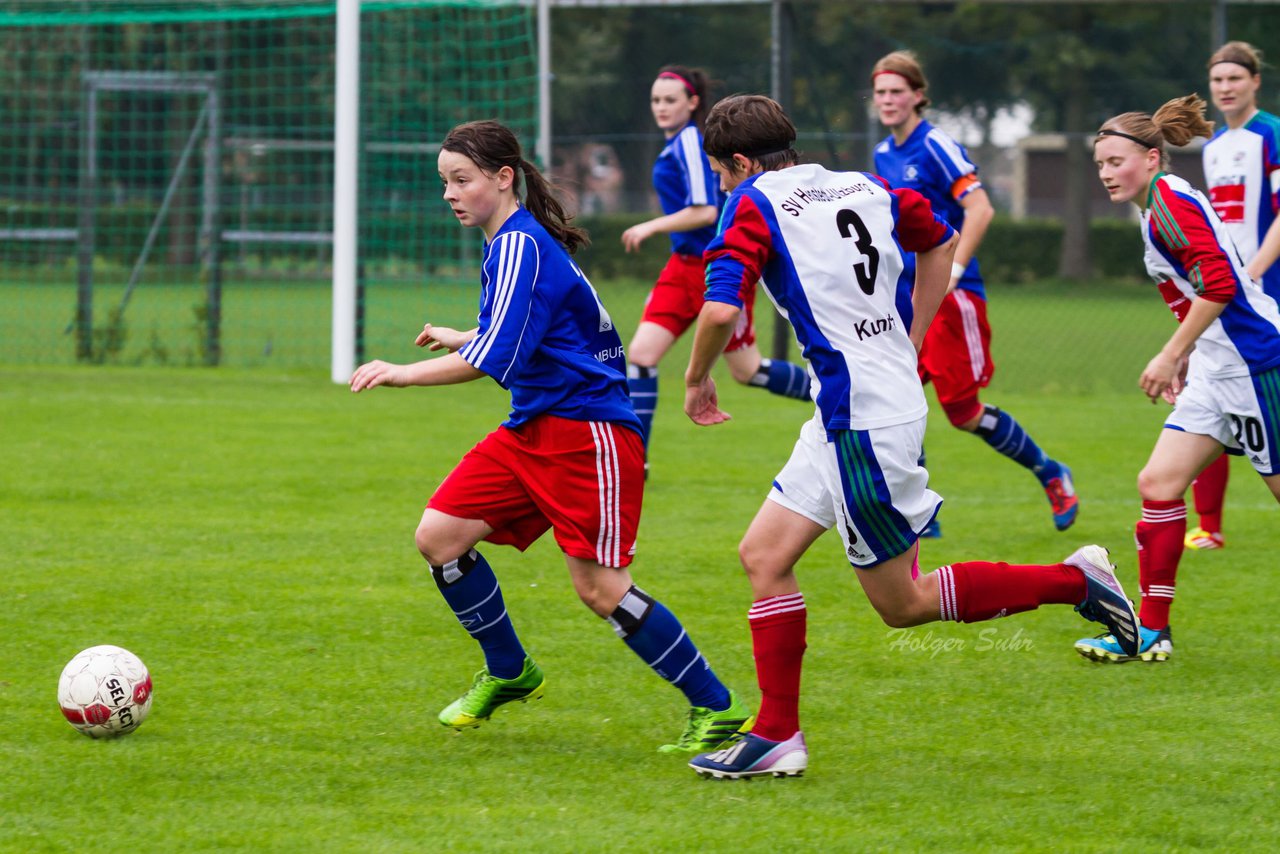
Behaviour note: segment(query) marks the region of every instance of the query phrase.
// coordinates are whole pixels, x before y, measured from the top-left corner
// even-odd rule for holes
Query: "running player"
[[[703,298],[705,269],[702,252],[715,233],[715,226],[723,199],[702,147],[701,127],[710,106],[708,77],[703,71],[672,64],[661,69],[652,85],[650,103],[654,119],[667,140],[653,168],[653,182],[664,214],[631,227],[621,237],[627,252],[638,250],[643,241],[657,233],[669,233],[673,252],[647,299],[642,319],[627,349],[630,393],[648,446],[658,394],[658,364],[666,353],[697,317]],[[747,301],[741,323],[726,346],[726,359],[734,380],[788,397],[809,400],[809,378],[804,368],[784,361],[763,358],[755,342],[752,294]]]
[[[544,693],[544,676],[517,638],[493,570],[475,547],[481,540],[525,549],[552,528],[579,597],[658,673],[685,693],[693,707],[684,733],[663,752],[689,752],[710,747],[749,723],[750,713],[716,677],[673,613],[634,584],[627,568],[633,557],[643,489],[643,453],[639,424],[627,395],[621,341],[595,291],[568,255],[587,241],[585,233],[571,225],[542,175],[523,157],[515,135],[497,122],[481,121],[455,127],[444,140],[437,162],[446,200],[462,226],[481,228],[485,238],[478,327],[467,332],[426,324],[415,343],[449,354],[404,366],[374,360],[356,369],[350,384],[353,393],[378,386],[440,385],[472,381],[488,375],[512,393],[509,419],[468,452],[432,496],[416,531],[416,543],[446,601],[483,650],[485,665],[469,690],[439,713],[440,723],[459,730],[480,725],[502,704],[539,698]],[[522,175],[528,185],[523,204],[519,193]]]
[[[1280,300],[1280,268],[1273,263],[1280,254],[1280,145],[1280,118],[1258,109],[1257,102],[1262,61],[1260,52],[1246,42],[1232,41],[1219,48],[1208,60],[1209,84],[1214,103],[1227,122],[1203,148],[1203,165],[1211,202],[1246,264],[1246,271],[1272,297]],[[1198,527],[1186,534],[1185,543],[1188,548],[1205,550],[1223,548],[1222,513],[1229,473],[1228,456],[1223,454],[1201,472],[1192,485],[1195,507],[1200,520]]]
[[[716,104],[707,121],[706,148],[729,196],[718,236],[708,248],[708,287],[686,375],[686,411],[696,424],[711,425],[729,419],[718,405],[710,370],[734,328],[747,292],[761,276],[766,291],[793,327],[814,374],[816,410],[740,544],[740,554],[755,600],[748,613],[762,703],[757,725],[740,740],[691,761],[696,772],[722,778],[799,774],[807,768],[808,752],[799,724],[800,673],[806,642],[806,606],[793,570],[796,563],[825,530],[838,528],[846,556],[872,605],[889,626],[908,627],[939,620],[976,622],[1053,603],[1067,604],[1137,644],[1137,617],[1119,585],[1104,547],[1087,545],[1057,564],[1028,566],[970,560],[918,575],[918,537],[941,503],[918,462],[928,409],[916,364],[917,349],[942,300],[957,238],[952,228],[934,215],[927,200],[911,188],[890,190],[882,179],[863,173],[837,173],[797,161],[794,126],[776,102],[761,96],[735,96]],[[893,305],[905,250],[918,252],[913,322],[908,336]]]
[[[921,380],[933,383],[940,404],[953,427],[976,434],[997,451],[1028,469],[1038,479],[1050,502],[1055,528],[1065,530],[1073,524],[1078,512],[1078,501],[1069,467],[1049,457],[1010,414],[979,399],[980,391],[990,383],[994,370],[990,352],[991,331],[987,319],[986,297],[976,253],[995,212],[964,147],[922,117],[929,100],[924,72],[912,52],[898,51],[881,58],[872,69],[873,98],[881,121],[892,133],[874,149],[875,171],[893,187],[912,188],[926,197],[937,213],[958,231],[959,237],[946,295],[936,318],[926,334],[920,356]],[[914,260],[909,254],[900,288],[909,289],[914,284]],[[905,312],[910,300],[904,295],[898,302]]]
[[[1113,203],[1132,202],[1140,208],[1146,269],[1179,322],[1179,328],[1143,371],[1138,384],[1153,402],[1162,398],[1174,406],[1138,479],[1143,514],[1136,527],[1141,593],[1141,642],[1137,653],[1122,648],[1111,635],[1079,640],[1075,648],[1086,657],[1107,662],[1167,660],[1172,651],[1169,617],[1186,530],[1185,491],[1197,474],[1226,451],[1245,455],[1280,500],[1280,312],[1242,262],[1227,229],[1206,198],[1181,178],[1164,172],[1168,162],[1165,144],[1184,145],[1196,136],[1209,137],[1213,127],[1204,117],[1205,101],[1194,95],[1170,101],[1153,114],[1127,113],[1104,122],[1094,141],[1094,156],[1102,182]]]

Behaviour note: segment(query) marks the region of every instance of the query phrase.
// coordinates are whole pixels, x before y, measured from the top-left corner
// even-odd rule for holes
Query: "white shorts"
[[[1245,455],[1258,472],[1265,476],[1280,473],[1280,368],[1254,376],[1211,379],[1197,377],[1189,380],[1165,423],[1165,428],[1208,436],[1223,444],[1229,453]]]
[[[919,463],[927,418],[904,424],[863,431],[837,431],[830,435],[816,418],[805,423],[789,460],[775,479],[768,499],[827,528],[838,527],[849,562],[856,567],[871,567],[907,551],[937,513],[943,499],[927,487],[928,473]]]

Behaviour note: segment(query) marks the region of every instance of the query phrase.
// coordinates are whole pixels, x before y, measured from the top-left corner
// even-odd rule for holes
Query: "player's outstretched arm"
[[[379,386],[401,387],[410,386],[426,386],[455,384],[474,380],[486,375],[456,353],[451,353],[445,356],[422,361],[407,365],[392,364],[377,359],[358,367],[349,382],[352,393]]]
[[[420,347],[426,346],[433,351],[444,349],[454,353],[476,337],[479,327],[466,331],[461,331],[447,327],[437,326],[428,323],[424,325],[423,330],[415,340],[415,344]]]
[[[715,205],[691,205],[676,212],[639,223],[625,230],[621,238],[626,252],[637,252],[644,241],[655,234],[691,231],[715,225],[719,212]]]

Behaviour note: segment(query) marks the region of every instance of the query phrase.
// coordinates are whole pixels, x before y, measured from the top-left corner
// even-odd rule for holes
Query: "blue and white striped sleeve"
[[[544,333],[547,318],[532,309],[540,262],[537,244],[528,234],[514,231],[501,235],[490,244],[483,266],[483,292],[477,336],[458,351],[469,364],[494,378],[503,388],[507,388],[536,349]]]
[[[947,178],[951,184],[966,175],[977,173],[977,167],[968,158],[962,146],[945,133],[935,128],[929,131],[925,139],[925,146],[931,157]]]
[[[675,150],[686,179],[686,206],[705,205],[718,206],[720,201],[719,179],[711,169],[707,156],[702,148],[701,136],[696,126],[690,124],[680,133]]]

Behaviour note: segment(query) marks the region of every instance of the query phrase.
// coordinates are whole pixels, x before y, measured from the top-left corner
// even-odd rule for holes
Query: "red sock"
[[[941,599],[941,619],[962,622],[976,622],[1034,609],[1043,604],[1079,604],[1086,598],[1086,584],[1082,570],[1065,564],[1045,565],[1012,565],[1005,563],[970,561],[942,567],[937,570]]]
[[[758,681],[762,697],[760,710],[752,730],[754,734],[773,741],[784,741],[799,731],[799,702],[802,661],[806,646],[807,612],[801,592],[762,599],[754,602],[748,614]]]
[[[1174,596],[1176,575],[1179,561],[1183,551],[1186,531],[1186,503],[1180,499],[1175,501],[1143,501],[1141,519],[1135,529],[1138,553],[1139,578],[1142,595],[1139,617],[1142,625],[1150,629],[1163,629],[1169,625],[1169,613]]]
[[[1203,470],[1192,485],[1195,509],[1200,517],[1200,527],[1208,533],[1220,533],[1222,528],[1221,520],[1225,495],[1230,470],[1228,454],[1224,453]]]

